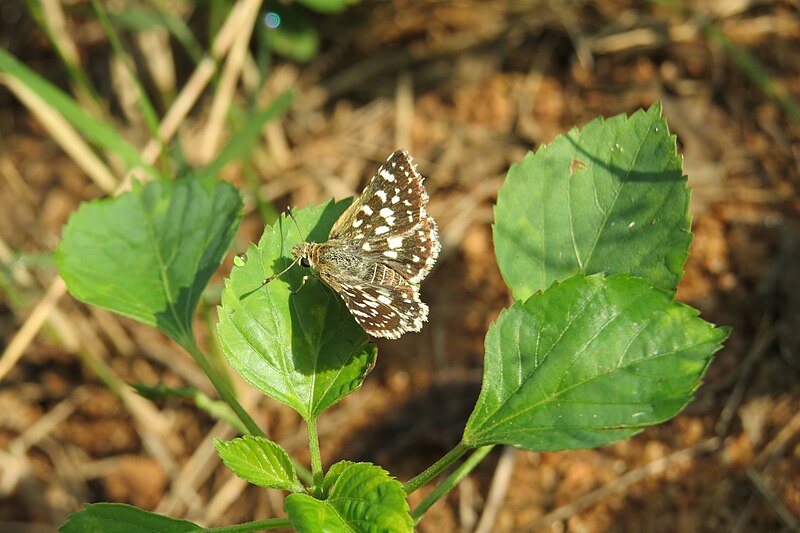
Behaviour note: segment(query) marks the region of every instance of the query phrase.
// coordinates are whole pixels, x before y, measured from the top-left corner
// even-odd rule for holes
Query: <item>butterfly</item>
[[[441,249],[436,222],[426,210],[429,197],[423,185],[423,180],[407,151],[399,150],[390,155],[362,192],[339,218],[330,231],[327,241],[322,243],[304,242],[292,248],[292,256],[304,267],[309,267],[330,287],[341,296],[350,312],[363,329],[372,336],[395,339],[408,332],[419,332],[428,316],[429,308],[419,297],[419,284],[431,271]]]

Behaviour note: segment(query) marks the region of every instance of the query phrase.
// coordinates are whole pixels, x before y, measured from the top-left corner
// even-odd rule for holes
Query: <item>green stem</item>
[[[289,519],[281,518],[275,518],[250,522],[234,525],[202,529],[203,533],[244,533],[263,530],[268,530],[282,528],[291,528],[291,523]]]
[[[232,391],[224,380],[213,367],[202,353],[190,333],[183,339],[176,339],[192,356],[207,376],[224,401],[228,404],[247,429],[250,434],[267,438],[264,432],[255,422],[240,404]]]
[[[403,487],[407,495],[411,494],[420,487],[430,481],[458,460],[469,448],[460,443],[439,460],[424,471],[404,484]]]
[[[321,496],[321,489],[323,481],[323,474],[320,449],[316,423],[316,417],[307,421],[309,448],[314,486],[314,491],[317,496]]]
[[[494,445],[488,445],[477,449],[455,470],[414,509],[411,515],[416,525],[424,513],[439,499],[453,488],[477,466],[488,454],[493,449]]]
[[[217,390],[225,403],[227,403],[244,426],[249,434],[266,438],[269,438],[244,409],[238,401],[231,389],[202,353],[194,340],[191,332],[184,332],[181,338],[174,339],[189,352]],[[298,475],[302,480],[308,483],[312,481],[312,476],[304,466],[292,459],[294,465]]]

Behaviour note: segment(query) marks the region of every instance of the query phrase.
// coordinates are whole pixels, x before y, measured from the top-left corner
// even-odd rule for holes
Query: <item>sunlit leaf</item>
[[[343,462],[332,466],[324,481],[326,496],[323,501],[304,494],[293,494],[288,496],[285,503],[285,509],[294,528],[301,533],[409,533],[413,531],[413,525],[402,484],[390,477],[386,471],[372,464]]]
[[[240,262],[241,266],[234,267],[223,294],[218,329],[221,345],[230,363],[248,383],[277,400],[291,407],[306,419],[315,417],[349,393],[357,389],[372,366],[376,355],[375,346],[367,342],[366,335],[352,317],[339,296],[308,270],[297,264],[281,276],[262,287],[262,281],[290,264],[292,247],[301,242],[301,236],[293,222],[284,216],[275,225],[266,227],[258,246],[251,246]],[[345,202],[329,202],[321,206],[299,210],[294,214],[304,237],[317,242],[326,240],[330,228],[347,206]]]
[[[56,254],[57,264],[70,292],[81,301],[102,307],[157,327],[182,344],[192,341],[192,317],[200,294],[219,265],[240,221],[241,202],[238,192],[229,184],[209,178],[189,178],[172,181],[156,181],[119,196],[82,204],[71,216],[63,231],[63,237]]]
[[[728,334],[727,328],[716,328],[700,319],[696,310],[672,300],[670,293],[650,286],[647,280],[620,275],[605,279],[600,275],[585,277],[578,275],[502,312],[487,334],[484,377],[481,395],[465,429],[463,441],[465,445],[508,444],[531,450],[557,450],[595,447],[632,436],[647,426],[663,422],[674,416],[690,401],[712,357]]]
[[[606,120],[599,117],[581,129],[573,129],[511,167],[500,191],[495,209],[494,240],[497,259],[502,273],[517,300],[522,300],[553,283],[579,273],[629,274],[650,279],[654,286],[673,291],[681,277],[691,238],[688,211],[689,194],[681,168],[681,157],[677,154],[675,137],[670,135],[657,103],[646,111],[640,111],[629,117],[621,115]]]
[[[214,440],[215,445],[223,461],[236,475],[250,483],[261,486],[294,492],[300,492],[305,490],[297,477],[295,469],[287,453],[277,444],[262,437],[246,435],[229,441]]]

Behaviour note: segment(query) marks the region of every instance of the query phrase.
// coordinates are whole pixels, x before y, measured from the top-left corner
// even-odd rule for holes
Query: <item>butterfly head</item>
[[[313,250],[311,243],[305,242],[294,246],[292,250],[292,254],[296,261],[302,266],[306,268],[315,266],[316,261],[315,260]]]

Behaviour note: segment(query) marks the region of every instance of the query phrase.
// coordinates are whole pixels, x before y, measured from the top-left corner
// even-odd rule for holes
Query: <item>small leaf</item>
[[[251,246],[242,265],[234,268],[223,292],[218,331],[221,345],[230,363],[248,383],[275,399],[291,407],[307,420],[314,417],[360,386],[375,360],[377,348],[367,342],[366,335],[352,317],[339,296],[307,269],[297,265],[263,287],[264,279],[283,270],[290,262],[292,247],[302,240],[293,222],[283,216],[272,226],[266,227],[258,246]],[[295,217],[302,233],[317,242],[326,240],[330,228],[347,206],[346,202],[330,203],[297,211]]]
[[[157,327],[180,343],[193,342],[191,331],[192,316],[199,296],[217,267],[233,236],[240,220],[241,202],[238,192],[229,184],[209,178],[184,178],[174,181],[155,181],[114,198],[84,203],[70,218],[63,231],[63,237],[56,254],[57,264],[70,292],[81,301],[102,307]]]
[[[214,443],[222,460],[236,475],[252,484],[293,492],[301,492],[305,490],[297,477],[295,469],[287,453],[277,444],[263,437],[247,435],[228,441],[222,441],[215,438]]]
[[[390,533],[413,532],[413,524],[405,494],[401,484],[380,467],[367,463],[355,463],[343,462],[332,466],[323,484],[329,488],[326,500],[319,500],[304,494],[293,494],[288,496],[285,503],[285,509],[294,528],[300,533],[374,533],[383,532]],[[333,474],[334,480],[327,479]]]
[[[202,527],[189,521],[179,520],[153,513],[126,504],[98,503],[96,504],[85,504],[85,508],[70,515],[68,521],[59,528],[60,533],[130,533],[134,531],[145,531],[155,533],[179,533],[199,531],[205,531]]]
[[[275,4],[270,6],[270,12],[265,15],[266,27],[263,32],[267,45],[277,54],[287,59],[302,63],[306,63],[315,57],[319,49],[319,36],[312,22],[301,11],[290,5],[281,5]]]
[[[647,280],[619,275],[609,278],[596,275],[590,277],[576,276],[505,310],[490,328],[486,338],[486,358],[482,391],[464,433],[463,444],[475,447],[488,444],[508,444],[531,450],[557,450],[595,447],[630,437],[649,425],[660,423],[676,415],[691,399],[712,357],[728,334],[727,328],[716,328],[697,317],[697,311],[671,299],[670,293],[650,287]]]
[[[639,111],[630,117],[622,115],[606,120],[598,118],[580,130],[574,129],[512,166],[498,195],[493,229],[496,255],[502,273],[516,300],[524,300],[534,293],[577,273],[590,274],[603,272],[607,275],[625,273],[650,279],[654,286],[673,291],[681,277],[691,238],[688,210],[689,194],[681,168],[681,158],[677,155],[675,137],[670,135],[657,103],[647,111]]]

